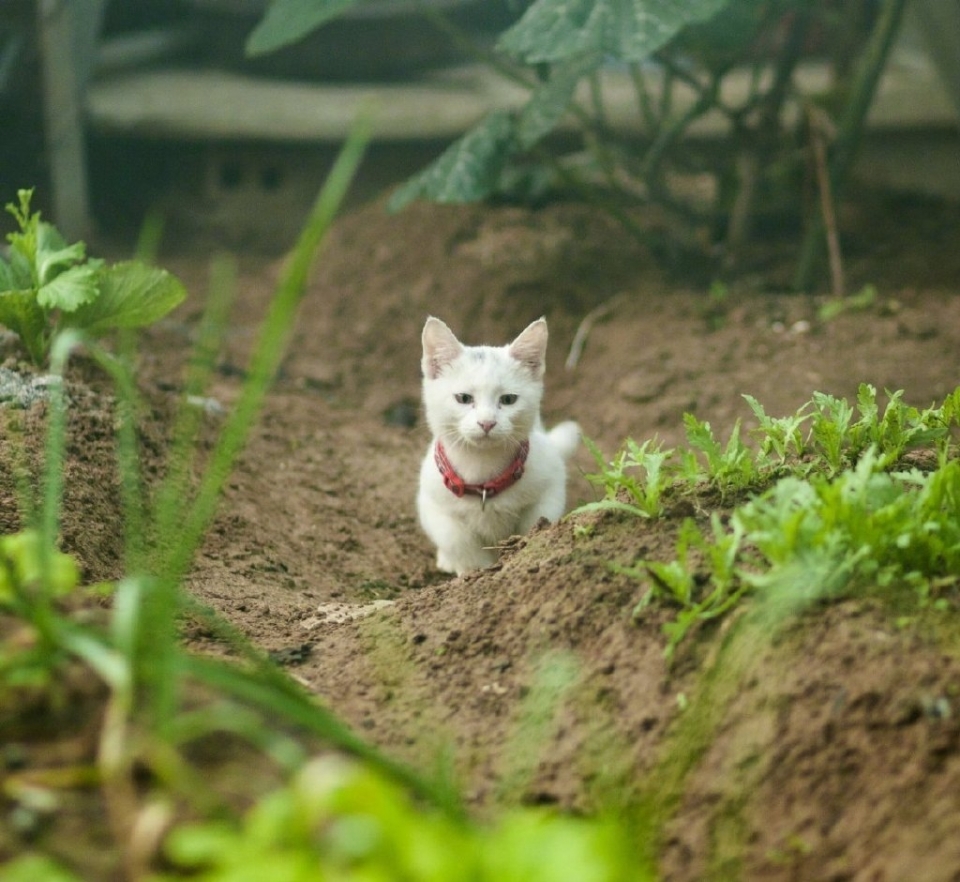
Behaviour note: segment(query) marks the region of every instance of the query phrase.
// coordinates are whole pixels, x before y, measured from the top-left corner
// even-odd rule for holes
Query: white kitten
[[[541,517],[554,521],[565,511],[566,462],[579,444],[579,428],[575,422],[563,422],[547,433],[541,423],[540,410],[548,333],[544,318],[531,323],[508,347],[463,346],[444,322],[430,316],[423,330],[423,398],[427,421],[434,437],[421,467],[418,506],[421,525],[438,548],[437,565],[442,570],[459,574],[496,563],[499,544],[512,535],[526,533]]]

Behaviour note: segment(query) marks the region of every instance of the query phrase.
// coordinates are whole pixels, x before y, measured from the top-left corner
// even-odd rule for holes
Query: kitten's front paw
[[[442,551],[438,551],[437,558],[437,567],[440,571],[453,574],[457,573],[457,568]]]

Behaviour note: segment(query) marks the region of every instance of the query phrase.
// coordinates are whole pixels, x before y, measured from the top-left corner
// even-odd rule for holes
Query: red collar
[[[490,480],[482,483],[466,483],[452,465],[439,438],[435,443],[434,458],[445,485],[455,496],[461,497],[467,494],[480,496],[484,503],[487,498],[495,496],[507,489],[520,480],[524,472],[525,464],[529,451],[529,441],[525,440],[519,443],[517,455],[504,471]]]

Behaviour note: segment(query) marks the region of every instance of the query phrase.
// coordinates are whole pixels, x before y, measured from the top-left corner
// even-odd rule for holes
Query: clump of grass
[[[663,513],[662,496],[671,479],[663,466],[674,454],[673,449],[663,450],[658,442],[649,440],[640,445],[628,438],[620,452],[608,463],[599,448],[589,438],[584,438],[584,442],[597,463],[598,471],[585,477],[592,483],[604,490],[603,499],[582,506],[578,511],[618,510],[642,517],[658,517]]]
[[[937,595],[948,586],[956,586],[960,569],[960,465],[954,457],[953,431],[960,423],[960,387],[938,406],[921,410],[903,403],[902,392],[887,393],[887,402],[881,411],[875,387],[862,383],[855,403],[820,393],[789,417],[771,418],[754,398],[745,397],[758,420],[755,449],[741,442],[739,422],[724,446],[716,440],[708,424],[685,416],[689,447],[657,463],[657,499],[665,493],[694,494],[705,488],[749,494],[724,520],[715,513],[705,528],[689,517],[681,527],[672,561],[645,560],[612,568],[643,582],[648,589],[633,612],[638,616],[655,600],[678,607],[676,618],[665,626],[668,656],[697,623],[718,618],[732,609],[747,595],[759,596],[771,611],[793,610],[820,599],[839,597],[872,587],[906,589],[918,605],[942,604]],[[637,480],[628,470],[643,463],[629,452],[646,448],[629,441],[620,455],[589,480],[605,489],[606,498],[577,510],[615,509],[629,512],[639,506],[615,504],[622,493],[635,496]],[[908,451],[919,448],[934,450],[938,467],[931,471],[899,467]],[[653,511],[634,512],[650,518]]]

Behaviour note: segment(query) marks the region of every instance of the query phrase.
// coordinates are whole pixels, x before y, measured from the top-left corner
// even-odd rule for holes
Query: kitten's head
[[[447,446],[480,448],[513,445],[528,437],[539,416],[548,332],[545,319],[541,318],[528,326],[511,344],[501,347],[463,345],[443,321],[430,316],[423,330],[423,398],[428,423],[435,437],[441,437]]]

